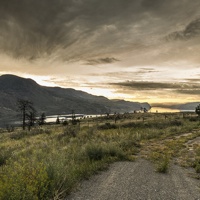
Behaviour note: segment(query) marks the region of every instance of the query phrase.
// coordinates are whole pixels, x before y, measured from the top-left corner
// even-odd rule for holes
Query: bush
[[[41,163],[35,163],[25,159],[20,159],[20,160],[13,163],[12,164],[5,167],[4,172],[5,173],[0,176],[0,199],[3,200],[16,200],[21,199],[28,200],[33,199],[35,200],[46,199],[48,188],[49,183],[47,174],[45,166]]]
[[[11,153],[9,152],[8,152],[1,150],[0,155],[0,166],[5,165],[7,160],[9,159]]]
[[[125,152],[116,144],[100,145],[101,144],[96,145],[92,144],[93,145],[88,145],[85,150],[87,157],[92,161],[96,161],[101,160],[106,157],[108,157],[106,158],[112,157],[119,160],[126,160],[127,158],[127,156]]]
[[[200,173],[200,159],[199,155],[196,156],[198,157],[195,158],[195,162],[194,162],[192,167],[194,167],[194,168],[196,172],[196,173]],[[197,151],[197,155],[199,153],[199,148],[195,151]]]
[[[130,150],[134,151],[135,154],[136,152],[136,148],[139,148],[140,146],[139,142],[138,142],[132,138],[125,138],[127,139],[123,139],[119,144],[120,148],[124,151],[130,151]]]
[[[69,128],[68,126],[65,130],[64,128],[63,136],[67,136],[76,137],[79,131],[80,130],[76,127],[69,126]]]
[[[175,121],[170,121],[170,125],[173,126],[180,126],[184,124],[182,122],[178,120],[173,120]]]
[[[118,128],[118,126],[114,124],[108,123],[106,123],[103,125],[98,126],[98,129],[106,130],[109,129],[114,129]]]
[[[19,140],[27,136],[28,134],[28,132],[26,131],[22,131],[18,132],[13,132],[10,134],[10,138],[12,139]]]
[[[120,160],[127,160],[127,156],[123,150],[115,145],[110,145],[107,149],[107,155],[109,156],[118,158]]]
[[[86,154],[89,158],[91,160],[101,160],[106,154],[106,153],[101,146],[97,145],[89,145],[91,146],[87,146],[86,149]]]
[[[200,164],[198,162],[195,167],[195,169],[196,173],[200,173]]]
[[[163,157],[157,164],[156,170],[158,171],[156,172],[163,173],[167,173],[169,166],[169,158],[165,157]]]
[[[62,125],[63,123],[63,126],[67,126],[69,124],[68,121],[64,120],[66,121],[63,121]]]
[[[189,120],[191,122],[195,122],[199,121],[199,118],[197,117],[190,117]]]
[[[160,173],[167,173],[168,169],[169,169],[169,165],[170,161],[169,155],[158,152],[154,152],[150,155],[150,159],[154,162],[156,167],[156,171]]]

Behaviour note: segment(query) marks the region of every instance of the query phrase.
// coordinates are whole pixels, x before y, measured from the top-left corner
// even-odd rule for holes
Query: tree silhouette
[[[26,115],[26,117],[28,121],[28,127],[30,132],[31,127],[34,126],[36,119],[36,113],[37,113],[35,109],[33,107]]]
[[[60,120],[58,115],[57,117],[56,122],[56,124],[60,124]]]
[[[41,125],[45,124],[46,117],[45,113],[42,113],[38,121],[39,125]]]
[[[31,127],[34,123],[35,115],[36,115],[36,111],[33,106],[33,103],[31,101],[22,99],[20,99],[17,101],[17,105],[18,111],[20,111],[22,115],[22,126],[24,131],[26,126],[26,122],[28,119],[28,123]]]
[[[196,115],[197,113],[200,118],[200,103],[195,109]]]

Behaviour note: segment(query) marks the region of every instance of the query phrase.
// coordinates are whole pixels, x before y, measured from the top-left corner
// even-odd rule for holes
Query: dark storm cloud
[[[158,70],[153,69],[155,68],[151,68],[145,67],[147,68],[139,68],[138,70],[130,71],[118,71],[108,72],[103,74],[97,73],[92,73],[86,74],[90,76],[94,76],[99,77],[97,76],[109,77],[113,80],[114,79],[129,80],[129,79],[134,77],[134,79],[139,79],[143,76],[150,73],[156,73],[160,71]]]
[[[142,75],[150,73],[155,73],[160,71],[153,69],[155,68],[151,68],[145,67],[147,68],[139,68],[141,69],[133,73],[135,75]]]
[[[199,95],[200,93],[200,89],[187,89],[189,90],[182,89],[184,90],[178,90],[175,92],[181,94],[194,95]],[[198,87],[200,88],[200,86]]]
[[[106,58],[92,59],[88,60],[86,64],[89,65],[93,65],[104,64],[108,64],[113,63],[119,61],[118,59],[114,58],[106,57]]]
[[[177,31],[170,34],[165,38],[168,40],[186,40],[191,39],[195,37],[200,36],[200,18],[198,19],[197,19],[189,23],[183,31]]]
[[[144,82],[138,81],[129,81],[125,82],[113,83],[110,84],[116,87],[127,89],[148,90],[168,90],[173,90],[178,92],[183,91],[184,93],[184,89],[187,92],[189,90],[199,89],[200,88],[200,84],[196,84],[180,83],[164,83],[152,82],[148,82],[142,81]]]
[[[24,57],[33,60],[39,57],[53,55],[60,58],[65,61],[74,60],[79,60],[92,61],[94,56],[103,58],[108,56],[105,54],[121,51],[128,49],[146,49],[155,39],[155,37],[160,37],[173,28],[174,24],[183,22],[187,19],[197,15],[200,2],[195,0],[191,4],[190,0],[110,0],[43,0],[22,0],[18,1],[14,0],[0,0],[0,51],[16,57]],[[192,24],[187,29],[187,31],[196,25]]]
[[[200,78],[189,78],[191,79],[186,79],[186,81],[191,82],[200,82]]]

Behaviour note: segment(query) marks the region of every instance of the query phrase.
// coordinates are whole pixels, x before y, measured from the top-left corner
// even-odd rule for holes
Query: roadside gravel
[[[140,159],[135,162],[117,162],[111,165],[108,171],[105,171],[99,174],[92,177],[87,181],[83,181],[77,191],[73,193],[65,199],[70,200],[200,200],[200,184],[199,180],[194,179],[188,176],[188,172],[187,170],[176,165],[170,166],[169,173],[165,174],[157,173],[153,165],[148,161]]]

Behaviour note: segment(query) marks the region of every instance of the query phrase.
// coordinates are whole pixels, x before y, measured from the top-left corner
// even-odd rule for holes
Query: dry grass
[[[142,156],[151,159],[155,164],[157,171],[164,173],[168,171],[172,158],[181,159],[188,154],[187,147],[187,142],[200,136],[199,131],[181,138],[181,134],[191,131],[199,127],[198,121],[191,121],[187,119],[183,119],[178,114],[170,115],[166,120],[164,115],[146,114],[137,114],[135,115],[128,115],[126,119],[122,119],[115,124],[113,119],[98,119],[98,122],[91,118],[88,127],[88,120],[82,121],[81,125],[72,126],[72,125],[65,126],[59,125],[33,128],[30,132],[17,129],[13,132],[1,132],[0,137],[0,199],[12,199],[19,200],[23,195],[23,199],[64,199],[67,194],[78,184],[80,180],[89,178],[93,174],[105,169],[109,163],[119,160],[135,160],[138,156]],[[198,173],[200,164],[199,160],[200,154],[199,146],[193,144],[194,152],[194,159],[193,166]]]

